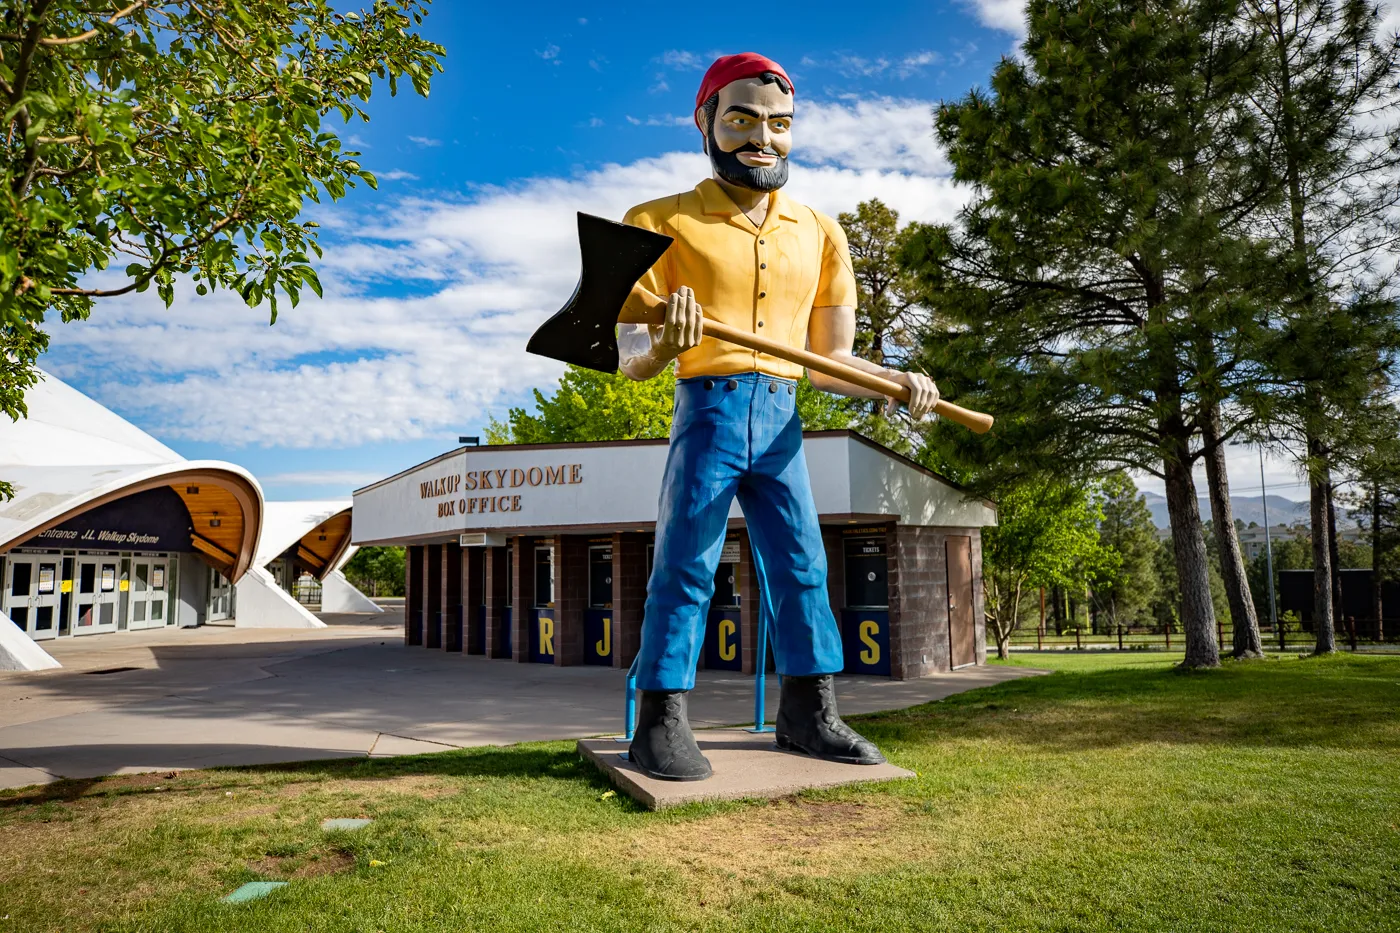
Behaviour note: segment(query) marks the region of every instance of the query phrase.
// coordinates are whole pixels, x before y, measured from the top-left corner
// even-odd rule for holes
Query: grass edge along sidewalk
[[[615,793],[564,742],[393,759],[337,761],[74,782],[0,795],[0,931],[236,931],[679,930],[1395,930],[1400,902],[1400,658],[1269,659],[1196,674],[1175,673],[1166,654],[1019,657],[1011,661],[1060,671],[856,720],[916,780],[802,795],[773,802],[698,805],[649,814]],[[268,897],[237,905],[219,901],[247,881],[291,881]],[[354,833],[321,831],[321,819],[359,817],[375,821]]]

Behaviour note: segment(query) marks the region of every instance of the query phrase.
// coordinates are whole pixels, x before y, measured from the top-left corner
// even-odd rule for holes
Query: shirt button
[[[765,241],[763,239],[759,239],[758,243],[761,245],[764,245]]]
[[[760,269],[766,269],[766,263],[761,263],[760,265]]]
[[[758,297],[761,299],[766,297],[766,292],[760,292]]]
[[[758,327],[762,327],[764,326],[764,322],[763,321],[759,321],[757,325]]]

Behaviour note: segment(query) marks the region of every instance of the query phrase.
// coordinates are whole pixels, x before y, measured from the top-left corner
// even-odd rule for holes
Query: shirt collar
[[[750,232],[757,232],[753,225],[714,178],[703,179],[696,187],[705,214],[723,216],[731,223]],[[762,228],[770,228],[775,217],[790,221],[798,221],[798,216],[795,203],[780,190],[774,192],[768,216]]]

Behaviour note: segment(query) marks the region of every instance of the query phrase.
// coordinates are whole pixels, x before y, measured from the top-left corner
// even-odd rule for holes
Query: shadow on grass
[[[532,745],[462,749],[426,754],[385,758],[350,757],[240,766],[174,774],[163,772],[60,781],[7,793],[0,797],[0,812],[54,802],[71,802],[85,797],[209,789],[221,773],[235,777],[228,786],[238,785],[237,775],[264,775],[282,780],[389,780],[405,777],[477,778],[548,780],[576,783],[592,792],[612,787],[595,767],[581,759],[570,742]],[[190,776],[199,775],[197,784],[189,784]]]
[[[994,739],[1058,752],[1154,744],[1210,744],[1247,747],[1325,747],[1343,749],[1400,749],[1400,723],[1393,714],[1400,702],[1400,659],[1337,657],[1305,660],[1234,662],[1214,671],[1115,669],[1081,672],[1059,672],[1051,676],[1012,681],[905,710],[859,716],[863,731],[876,741],[920,744],[949,739]]]

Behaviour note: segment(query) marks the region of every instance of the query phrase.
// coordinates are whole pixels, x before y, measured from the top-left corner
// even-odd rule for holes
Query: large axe
[[[574,293],[562,309],[537,329],[527,345],[528,352],[609,374],[618,370],[619,361],[615,326],[620,323],[644,323],[656,326],[663,324],[666,301],[657,295],[644,312],[623,311],[623,307],[638,280],[660,259],[673,240],[669,236],[579,212],[578,227],[582,259],[582,274]],[[703,325],[703,334],[780,358],[811,370],[908,403],[911,394],[907,387],[811,352],[779,343],[707,318]],[[980,434],[991,429],[993,417],[940,400],[933,411]]]

